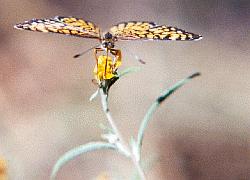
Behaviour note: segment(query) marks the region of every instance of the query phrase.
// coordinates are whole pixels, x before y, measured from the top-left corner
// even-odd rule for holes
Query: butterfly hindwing
[[[56,17],[48,19],[34,19],[15,25],[15,28],[20,29],[35,31],[44,32],[50,32],[62,34],[88,38],[95,38],[99,39],[100,37],[100,29],[95,25],[91,22],[81,19],[73,17],[66,17],[56,16]]]
[[[110,29],[110,32],[119,40],[135,40],[139,39],[144,40],[179,40],[183,41],[190,40],[198,40],[202,38],[202,36],[193,33],[187,32],[181,29],[164,25],[158,25],[153,22],[148,22],[130,21],[132,22],[128,22],[120,23],[114,26]]]

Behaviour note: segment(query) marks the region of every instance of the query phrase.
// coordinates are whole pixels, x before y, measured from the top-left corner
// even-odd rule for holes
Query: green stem
[[[132,152],[127,144],[124,140],[122,135],[116,125],[112,117],[108,107],[108,96],[109,95],[105,94],[105,90],[102,88],[100,88],[100,93],[102,105],[103,110],[111,127],[113,130],[113,131],[118,138],[121,146],[117,147],[122,151],[128,155],[128,157],[130,157],[136,169],[141,180],[146,180],[144,173],[140,165],[139,161],[137,161],[135,156]]]

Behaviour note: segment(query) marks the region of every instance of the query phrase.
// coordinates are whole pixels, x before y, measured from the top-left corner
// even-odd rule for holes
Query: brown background
[[[192,32],[203,34],[204,40],[197,42],[122,42],[117,44],[123,53],[123,69],[133,66],[141,66],[141,72],[128,75],[113,86],[110,99],[110,108],[118,125],[127,139],[136,134],[139,124],[151,102],[159,95],[161,91],[178,80],[196,71],[200,71],[202,76],[192,81],[176,93],[162,105],[155,115],[147,130],[143,147],[143,158],[149,162],[150,168],[146,172],[148,179],[169,179],[173,180],[196,179],[224,179],[241,180],[250,179],[250,109],[250,64],[249,60],[250,38],[249,32],[250,2],[246,0],[213,0],[209,1],[193,0],[137,0],[111,0],[107,1],[95,0],[52,0],[1,0],[0,9],[0,131],[0,154],[7,160],[10,179],[42,180],[48,179],[53,164],[62,154],[72,148],[93,140],[98,140],[102,131],[99,127],[100,123],[107,123],[101,109],[99,99],[89,102],[88,98],[97,88],[92,84],[94,60],[92,52],[76,60],[71,57],[97,43],[92,40],[49,34],[26,32],[13,29],[14,24],[34,18],[49,18],[57,15],[81,17],[94,22],[105,30],[117,22],[132,20],[146,20],[179,27]],[[134,168],[131,162],[110,151],[100,151],[84,155],[70,162],[60,171],[58,179],[93,179],[103,172],[118,179],[128,179]],[[126,48],[135,53],[148,63],[145,65],[139,64]]]

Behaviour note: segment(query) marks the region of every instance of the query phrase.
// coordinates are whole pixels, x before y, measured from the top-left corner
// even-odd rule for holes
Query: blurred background
[[[136,135],[140,123],[149,106],[162,91],[179,80],[196,71],[202,72],[202,76],[191,81],[169,98],[157,111],[146,132],[143,147],[143,159],[148,165],[146,172],[147,179],[154,180],[164,179],[179,180],[214,179],[243,180],[250,179],[250,71],[249,52],[250,42],[250,0],[212,0],[208,1],[192,0],[160,0],[156,1],[146,0],[112,0],[108,1],[94,0],[21,0],[1,0],[0,13],[0,81],[0,155],[7,161],[9,179],[41,180],[48,179],[53,165],[61,155],[72,148],[94,140],[99,140],[102,131],[99,127],[99,123],[108,124],[102,111],[99,98],[89,103],[89,97],[98,88],[90,81],[93,77],[94,57],[92,51],[79,59],[73,59],[72,56],[98,43],[94,40],[59,35],[15,30],[12,25],[34,18],[49,18],[57,15],[81,17],[96,23],[105,31],[111,26],[119,22],[131,20],[155,21],[159,24],[173,25],[191,32],[203,35],[204,39],[196,42],[120,42],[116,45],[123,50],[123,65],[121,69],[137,66],[141,67],[141,71],[128,75],[117,82],[112,88],[110,94],[110,108],[116,122],[127,140]],[[100,151],[86,154],[72,161],[62,168],[57,179],[94,179],[106,174],[112,179],[128,179],[134,170],[132,163],[118,154],[110,151]],[[146,65],[139,64],[129,50],[146,61]]]

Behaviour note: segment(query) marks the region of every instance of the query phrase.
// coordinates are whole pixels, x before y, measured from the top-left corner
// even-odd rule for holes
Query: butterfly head
[[[114,43],[116,40],[114,36],[109,32],[108,32],[106,33],[105,33],[103,37],[101,42],[102,48],[106,48],[104,49],[108,48],[111,49],[109,48],[114,48]]]

